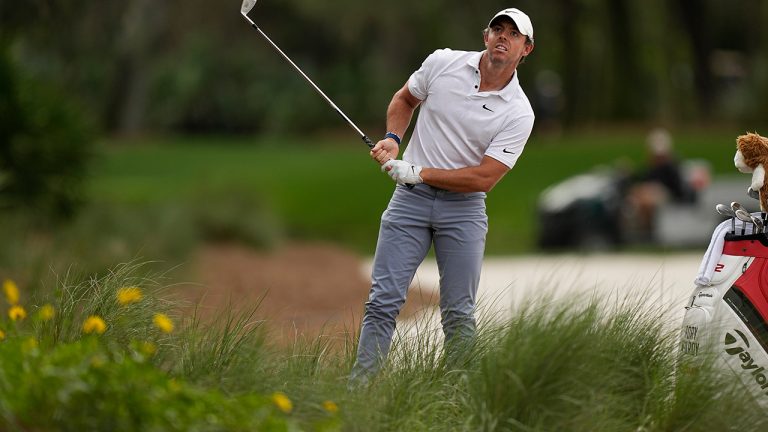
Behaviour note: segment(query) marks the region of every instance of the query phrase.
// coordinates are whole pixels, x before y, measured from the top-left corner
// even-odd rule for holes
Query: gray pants
[[[485,211],[485,193],[455,193],[420,184],[409,190],[401,185],[397,187],[382,218],[372,273],[372,286],[363,319],[356,361],[349,380],[365,380],[377,371],[388,354],[398,315],[416,271],[433,243],[440,276],[440,299],[441,319],[446,345],[457,339],[471,339],[475,332],[474,312],[487,230],[487,217]]]

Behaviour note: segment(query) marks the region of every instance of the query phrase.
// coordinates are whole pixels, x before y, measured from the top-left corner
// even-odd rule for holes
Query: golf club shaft
[[[734,235],[736,234],[735,223],[735,213],[729,206],[722,204],[716,204],[716,210],[719,214],[730,218],[731,222],[731,231]]]
[[[370,138],[358,128],[350,118],[344,114],[338,106],[312,81],[287,55],[261,30],[247,15],[243,14],[243,16],[250,24],[253,28],[257,30],[266,41],[294,68],[316,91],[360,136],[365,143],[372,149],[374,145]]]
[[[300,74],[333,109],[356,131],[364,142],[365,142],[369,149],[373,149],[374,145],[371,139],[356,126],[349,117],[344,114],[341,110],[315,83],[288,57],[247,15],[247,13],[253,5],[251,5],[246,9],[241,9],[241,14],[249,23],[254,29],[258,31],[265,40]],[[413,189],[414,185],[406,183],[405,186],[409,189]]]

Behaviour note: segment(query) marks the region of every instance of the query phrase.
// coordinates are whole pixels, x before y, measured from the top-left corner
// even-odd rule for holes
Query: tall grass
[[[175,313],[183,306],[166,296],[155,276],[144,278],[140,264],[126,264],[103,276],[72,286],[63,278],[54,299],[39,299],[56,305],[56,318],[44,320],[31,312],[28,321],[3,319],[0,326],[6,337],[0,348],[0,429],[21,430],[152,430],[195,430],[506,431],[757,431],[768,428],[768,419],[732,375],[708,368],[708,363],[688,363],[676,355],[677,331],[668,325],[669,313],[628,302],[576,296],[556,301],[546,297],[529,300],[510,315],[481,321],[477,337],[460,348],[461,356],[446,356],[439,336],[424,318],[406,325],[420,326],[395,340],[389,362],[369,385],[348,388],[347,374],[353,362],[355,339],[348,335],[330,335],[312,339],[299,338],[289,347],[273,342],[269,323],[258,319],[258,306],[240,313],[224,310],[211,322]],[[102,335],[83,335],[82,322],[88,315],[100,315],[108,325]],[[118,291],[125,286],[142,287],[143,299],[127,305],[114,302]],[[160,311],[174,318],[174,331],[161,331],[151,317]],[[39,304],[26,306],[35,312]]]
[[[203,324],[195,308],[195,313],[187,319],[181,335],[177,339],[172,354],[167,356],[166,362],[176,374],[201,385],[213,386],[231,391],[249,387],[246,379],[256,371],[262,373],[265,357],[262,353],[266,351],[264,333],[260,327],[262,322],[255,319],[256,307],[238,312],[225,312],[216,316],[212,321]]]
[[[32,300],[41,304],[47,301],[57,312],[51,320],[36,326],[40,339],[54,344],[72,342],[83,338],[82,323],[90,316],[100,316],[107,324],[105,339],[121,345],[127,345],[130,341],[144,338],[157,333],[152,331],[152,318],[155,313],[172,314],[173,303],[161,296],[163,289],[160,284],[161,274],[152,274],[145,276],[140,276],[146,263],[132,263],[119,264],[104,276],[85,278],[76,274],[74,270],[70,270],[59,278],[57,286],[49,298],[43,294]],[[119,290],[127,287],[140,287],[145,294],[143,300],[129,307],[121,306],[117,298]]]
[[[557,301],[545,298],[527,302],[508,319],[491,321],[483,325],[474,344],[468,346],[463,367],[450,367],[432,333],[426,332],[412,340],[395,345],[391,364],[363,395],[353,394],[346,424],[350,430],[585,431],[664,431],[763,430],[768,424],[764,414],[731,375],[709,368],[707,362],[690,364],[676,355],[677,332],[669,328],[667,314],[624,301],[614,304],[596,298],[580,303],[573,298]]]

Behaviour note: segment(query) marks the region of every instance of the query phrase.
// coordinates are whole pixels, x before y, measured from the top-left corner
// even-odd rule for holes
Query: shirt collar
[[[519,88],[519,83],[516,69],[512,79],[502,90],[486,92],[488,94],[498,95],[507,102],[508,102],[512,99],[517,88]],[[484,51],[476,52],[469,57],[466,63],[475,70],[479,72],[479,64]]]

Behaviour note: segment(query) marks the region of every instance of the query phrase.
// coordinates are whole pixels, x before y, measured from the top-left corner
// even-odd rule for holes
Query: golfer
[[[449,359],[461,342],[472,341],[475,331],[474,311],[487,230],[487,219],[484,202],[486,195],[515,163],[521,155],[534,123],[534,112],[520,86],[516,68],[534,48],[533,28],[529,17],[518,9],[510,8],[496,13],[483,33],[485,51],[471,52],[442,49],[431,54],[393,97],[388,107],[386,121],[388,134],[372,148],[371,155],[397,184],[387,209],[382,216],[372,273],[372,286],[363,317],[356,362],[349,377],[351,382],[366,382],[377,371],[388,354],[398,314],[405,301],[408,288],[420,264],[433,244],[440,275],[440,305],[446,352]],[[397,160],[400,142],[418,105],[422,106],[413,133],[402,160]]]

